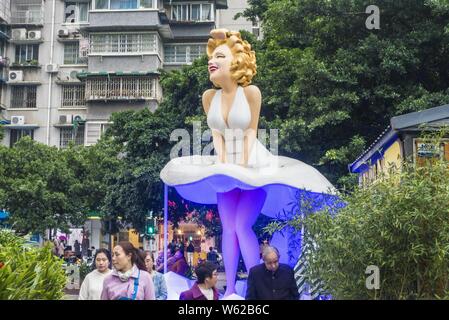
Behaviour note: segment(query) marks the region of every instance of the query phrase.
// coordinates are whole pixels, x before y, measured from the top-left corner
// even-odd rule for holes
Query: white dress
[[[336,194],[336,190],[328,180],[314,168],[296,159],[271,154],[257,138],[250,150],[247,167],[238,165],[242,151],[243,132],[248,128],[251,121],[251,111],[243,87],[239,86],[229,113],[227,124],[223,118],[221,107],[222,90],[217,90],[212,100],[207,117],[207,122],[210,129],[220,132],[225,139],[227,163],[218,162],[217,156],[201,156],[197,155],[174,158],[162,169],[160,176],[164,183],[175,188],[184,199],[201,204],[217,204],[217,193],[230,191],[236,188],[247,190],[262,188],[266,191],[267,196],[261,213],[274,218],[284,210],[288,210],[298,191],[309,192],[319,195],[328,194]]]

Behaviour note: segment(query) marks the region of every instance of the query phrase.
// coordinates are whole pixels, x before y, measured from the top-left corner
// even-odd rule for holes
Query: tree
[[[11,148],[0,146],[0,198],[0,207],[5,208],[11,213],[10,222],[15,230],[20,234],[34,233],[45,234],[46,229],[60,229],[66,232],[70,226],[81,226],[85,221],[89,212],[100,210],[106,193],[107,180],[114,172],[120,161],[116,158],[117,152],[105,142],[93,147],[70,147],[65,150],[59,150],[55,147],[50,147],[32,140],[28,137],[24,137]]]
[[[264,39],[257,45],[262,49],[257,50],[258,72],[254,82],[261,88],[263,101],[261,125],[280,129],[280,153],[300,159],[319,168],[331,181],[339,186],[354,184],[356,180],[347,177],[347,164],[353,161],[356,155],[362,152],[367,142],[371,142],[387,127],[390,117],[447,103],[449,99],[449,63],[446,58],[449,51],[449,39],[448,28],[449,8],[445,1],[377,1],[376,5],[380,8],[380,30],[369,30],[365,27],[367,2],[360,0],[342,0],[336,1],[318,0],[252,0],[242,15],[248,18],[262,20]]]
[[[80,202],[73,194],[73,185],[75,178],[67,168],[61,155],[55,147],[50,147],[33,141],[29,137],[25,137],[15,144],[13,148],[0,147],[0,161],[2,165],[0,169],[0,187],[6,195],[1,206],[5,208],[11,213],[10,220],[15,230],[20,233],[37,232],[44,235],[46,228],[59,228],[66,231],[70,224],[79,224],[83,219],[83,213],[80,207]]]

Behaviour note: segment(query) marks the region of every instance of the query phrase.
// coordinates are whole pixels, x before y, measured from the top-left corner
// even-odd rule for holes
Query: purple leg
[[[252,228],[263,207],[266,197],[266,192],[262,189],[255,189],[253,190],[243,190],[240,197],[237,209],[236,224],[236,231],[240,248],[245,264],[247,270],[249,273],[250,268],[260,263],[259,247],[257,238]]]
[[[222,234],[222,251],[226,277],[226,288],[225,297],[235,292],[235,279],[237,271],[239,255],[240,255],[237,236],[236,233],[236,208],[238,204],[241,191],[239,189],[235,189],[225,193],[217,193],[217,203],[223,231]]]

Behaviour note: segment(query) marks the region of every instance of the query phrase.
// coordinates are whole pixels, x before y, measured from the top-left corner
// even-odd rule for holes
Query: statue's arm
[[[257,139],[258,124],[260,115],[261,105],[262,100],[261,93],[258,87],[253,85],[251,85],[244,88],[244,92],[250,107],[251,115],[251,121],[248,128],[244,133],[243,156],[241,160],[241,165],[247,166],[248,162],[250,153],[255,140]]]
[[[215,151],[216,151],[219,162],[224,163],[226,162],[226,157],[225,146],[224,137],[218,132],[214,130],[210,130],[212,131],[213,142]],[[208,114],[211,102],[213,97],[214,97],[216,90],[214,89],[209,89],[204,92],[202,98],[202,102],[205,113]]]

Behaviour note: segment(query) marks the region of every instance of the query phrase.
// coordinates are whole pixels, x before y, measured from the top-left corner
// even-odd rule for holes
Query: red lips
[[[209,72],[213,72],[217,70],[218,70],[218,66],[216,65],[210,65],[208,68]]]

